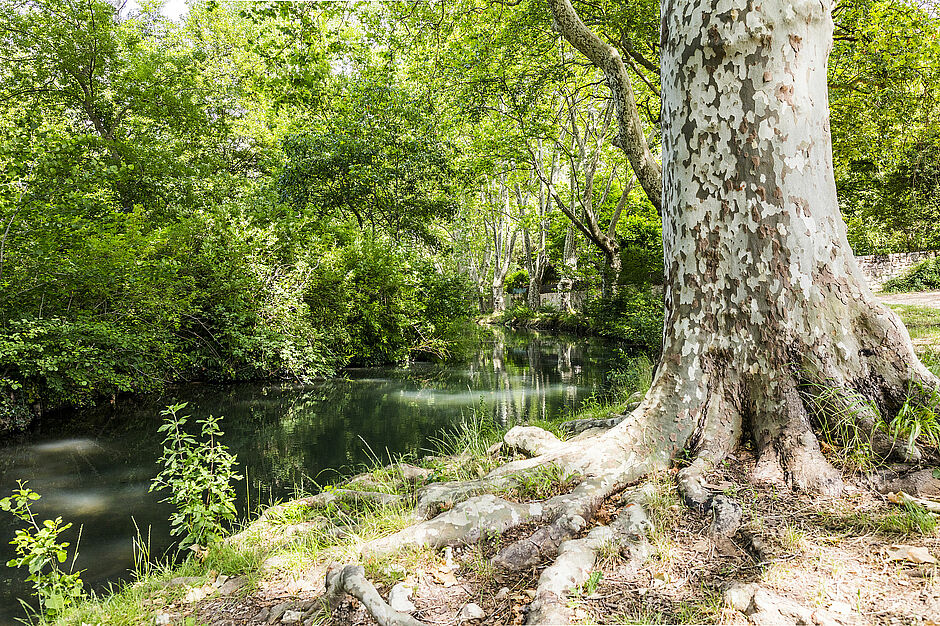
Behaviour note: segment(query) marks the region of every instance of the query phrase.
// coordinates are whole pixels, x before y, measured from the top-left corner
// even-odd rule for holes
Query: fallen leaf
[[[452,571],[444,570],[433,571],[433,578],[445,587],[450,587],[456,585],[457,581],[456,577]]]
[[[710,551],[711,547],[711,542],[707,539],[704,538],[699,540],[694,544],[692,545],[691,549],[698,553],[705,553]]]
[[[887,557],[889,561],[907,561],[917,563],[938,563],[937,559],[933,557],[925,547],[920,547],[898,544],[887,547]]]

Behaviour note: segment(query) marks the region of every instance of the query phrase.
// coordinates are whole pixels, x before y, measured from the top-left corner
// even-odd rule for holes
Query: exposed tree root
[[[554,519],[548,524],[540,528],[530,536],[505,547],[491,560],[494,565],[506,571],[522,571],[555,557],[561,544],[583,530],[606,498],[619,486],[617,482],[602,478],[591,478],[583,481],[569,494],[555,498],[549,504],[549,509],[560,510],[553,515]]]
[[[430,520],[417,523],[389,536],[366,543],[361,547],[364,553],[375,554],[388,553],[407,546],[424,546],[435,548],[473,543],[491,534],[498,534],[534,519],[540,518],[546,509],[541,503],[521,504],[513,503],[490,494],[484,494],[469,499]]]
[[[733,584],[725,593],[725,602],[729,607],[746,615],[751,623],[760,626],[838,626],[843,622],[830,612],[823,609],[812,609],[773,593],[754,583],[742,584]]]
[[[573,617],[567,598],[568,592],[587,580],[595,564],[597,552],[602,549],[615,549],[626,553],[632,564],[638,566],[650,555],[645,536],[650,524],[648,518],[640,505],[636,503],[630,503],[623,510],[615,522],[609,526],[598,526],[591,530],[584,538],[565,541],[560,545],[556,560],[542,572],[537,585],[535,598],[529,609],[526,624],[568,624]]]
[[[608,429],[617,425],[627,418],[627,415],[616,415],[605,419],[577,419],[564,422],[559,425],[559,429],[570,436],[574,436],[591,429],[598,428]]]
[[[346,566],[328,571],[326,578],[326,594],[325,598],[334,608],[346,593],[358,599],[371,616],[377,621],[380,626],[425,626],[421,622],[409,615],[395,611],[389,604],[384,601],[372,583],[366,578],[363,567],[358,565],[346,565]]]

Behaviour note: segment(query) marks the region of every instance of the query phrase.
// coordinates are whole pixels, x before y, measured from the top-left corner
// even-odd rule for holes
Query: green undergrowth
[[[508,308],[495,318],[496,322],[510,327],[549,330],[599,336],[619,341],[636,348],[654,352],[660,349],[663,326],[662,294],[652,289],[624,285],[614,298],[594,298],[586,302],[580,311],[572,312],[560,310],[550,305],[544,305],[534,310],[522,301]]]
[[[886,292],[908,292],[927,291],[940,289],[940,256],[920,262],[901,276],[889,280],[884,283],[882,290]]]
[[[211,582],[219,575],[244,577],[246,584],[239,593],[245,593],[256,588],[262,573],[263,552],[255,546],[237,548],[224,544],[217,544],[210,547],[202,559],[192,554],[179,563],[172,560],[154,561],[140,560],[130,582],[113,585],[103,593],[93,594],[60,617],[55,623],[79,626],[86,624],[127,625],[149,623],[143,616],[161,613],[172,604],[181,602],[192,587],[198,587]],[[185,585],[169,583],[173,578],[191,578],[196,579]]]
[[[837,510],[824,510],[819,512],[820,523],[823,527],[836,532],[843,532],[856,536],[868,534],[876,534],[888,537],[934,536],[938,523],[937,515],[932,514],[922,507],[914,503],[906,503],[902,506],[886,510],[845,512]]]

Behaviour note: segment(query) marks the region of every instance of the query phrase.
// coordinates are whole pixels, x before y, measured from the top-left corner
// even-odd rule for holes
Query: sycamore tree
[[[521,571],[554,560],[542,573],[526,623],[567,624],[573,617],[564,592],[587,579],[598,550],[625,543],[644,528],[635,507],[575,540],[609,494],[684,460],[678,483],[689,505],[713,511],[715,534],[733,533],[741,522],[741,506],[708,488],[704,474],[736,447],[750,441],[757,459],[753,478],[800,490],[831,495],[842,492],[841,474],[822,455],[811,418],[841,420],[869,436],[873,451],[913,461],[922,455],[915,442],[898,442],[878,427],[906,402],[926,401],[940,381],[916,358],[908,333],[896,315],[876,300],[854,260],[836,199],[829,126],[826,65],[832,42],[831,2],[814,0],[664,0],[662,4],[661,81],[663,142],[662,205],[666,293],[666,321],[662,354],[649,392],[632,414],[603,434],[565,443],[538,427],[516,426],[504,436],[504,445],[531,458],[509,462],[478,481],[438,485],[419,494],[417,509],[426,514],[451,510],[362,547],[367,552],[384,552],[414,543],[438,546],[467,542],[536,521],[536,532],[501,549],[491,562],[505,572]],[[631,139],[630,98],[623,86],[619,53],[589,31],[568,0],[549,0],[560,32],[604,70],[617,102],[622,141]],[[479,491],[498,488],[549,463],[580,474],[583,480],[569,493],[535,505],[513,503]],[[363,582],[360,571],[346,568],[327,583],[355,594]],[[636,144],[624,152],[642,162],[648,150],[635,133]],[[649,162],[646,174],[633,167],[647,191],[657,171]],[[397,624],[418,623],[407,615]]]

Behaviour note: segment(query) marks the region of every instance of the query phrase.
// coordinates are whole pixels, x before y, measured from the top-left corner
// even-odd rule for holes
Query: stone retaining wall
[[[874,291],[878,291],[887,280],[901,275],[915,265],[922,261],[940,256],[940,250],[918,252],[856,256],[856,258],[861,269],[868,279],[871,287]]]

